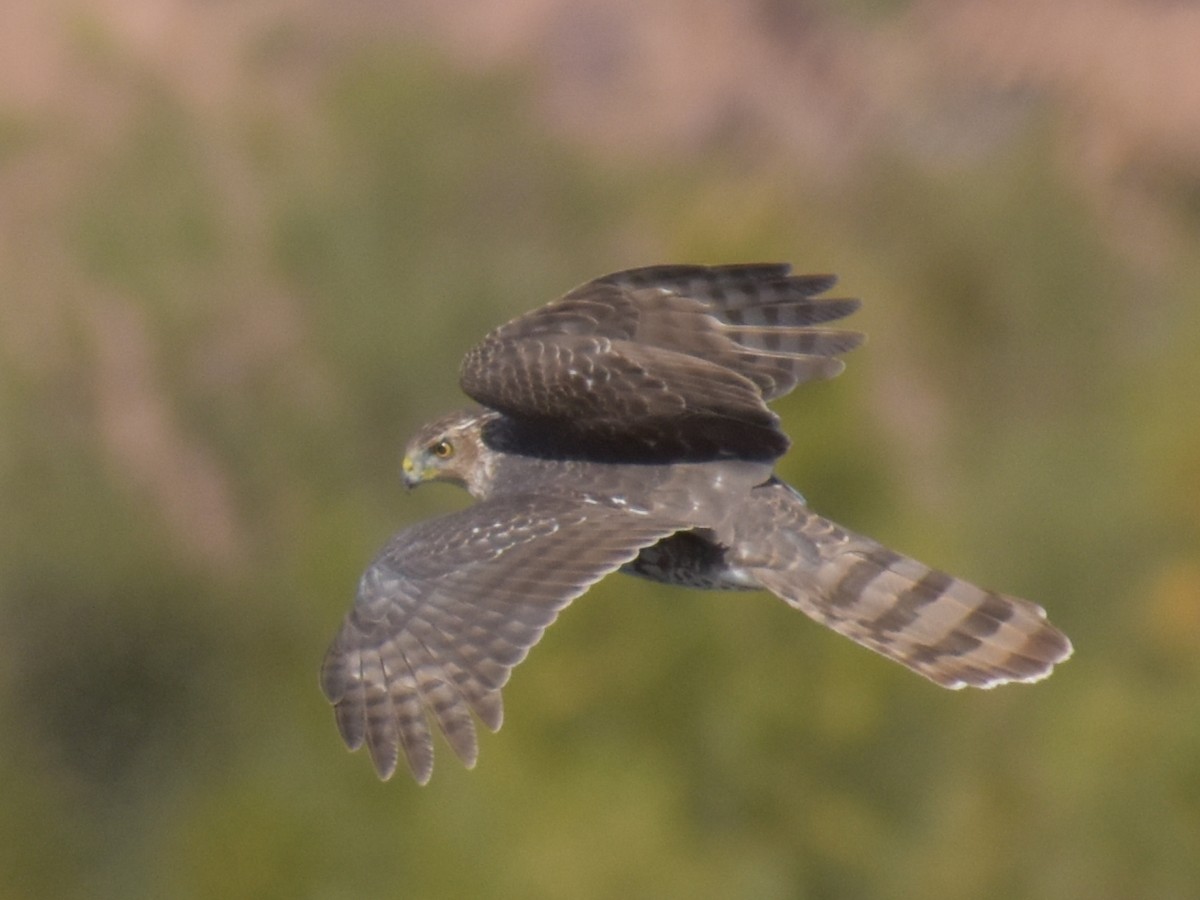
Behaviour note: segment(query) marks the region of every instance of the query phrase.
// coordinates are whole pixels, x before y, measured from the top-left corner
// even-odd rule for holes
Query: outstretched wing
[[[816,620],[951,690],[968,686],[987,688],[1009,682],[1032,682],[1048,676],[1056,664],[1070,657],[1072,645],[1065,635],[1047,621],[1044,609],[1026,600],[982,588],[921,563],[849,531],[810,511],[797,493],[778,481],[755,491],[737,531],[735,556],[752,579]]]
[[[472,712],[490,729],[498,730],[503,716],[500,691],[512,671],[566,604],[680,524],[647,513],[636,514],[578,498],[538,495],[510,495],[479,503],[458,513],[416,525],[397,534],[364,573],[355,604],[324,660],[321,681],[345,743],[353,750],[366,743],[377,773],[385,779],[392,775],[402,751],[417,782],[426,783],[433,769],[433,744],[426,715],[431,715],[464,765],[473,766],[478,752]]]
[[[837,281],[828,275],[793,276],[787,264],[721,266],[658,266],[615,273],[587,283],[554,302],[494,330],[465,356],[460,373],[461,387],[473,399],[517,419],[546,423],[581,436],[629,443],[682,455],[779,456],[789,443],[766,403],[808,380],[833,377],[845,366],[838,356],[862,343],[861,333],[818,327],[856,311],[858,300],[817,298]]]

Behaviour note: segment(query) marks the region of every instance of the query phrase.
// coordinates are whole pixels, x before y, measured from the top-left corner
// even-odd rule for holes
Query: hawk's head
[[[491,451],[485,446],[482,437],[483,424],[498,414],[490,410],[474,409],[454,412],[423,426],[406,445],[402,465],[402,476],[405,486],[411,488],[428,481],[446,481],[465,487],[476,499],[486,494],[490,476]]]

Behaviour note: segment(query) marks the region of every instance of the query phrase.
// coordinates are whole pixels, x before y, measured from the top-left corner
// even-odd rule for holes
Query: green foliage
[[[0,127],[0,167],[16,166],[53,147],[70,161],[55,219],[28,239],[27,260],[50,244],[73,296],[46,316],[59,336],[32,355],[3,344],[0,455],[0,710],[7,725],[0,737],[0,896],[338,897],[1191,897],[1200,889],[1200,662],[1200,499],[1194,264],[1147,286],[1115,253],[1047,162],[1047,137],[1031,132],[1005,156],[937,175],[886,157],[833,201],[792,172],[746,172],[730,162],[608,164],[545,132],[521,77],[469,78],[423,50],[385,44],[301,69],[302,46],[281,30],[249,62],[257,77],[309,85],[302,116],[268,91],[201,114],[173,85],[125,68],[111,50],[102,72],[132,111],[108,145],[69,140],[36,122]],[[844,272],[872,338],[839,382],[806,388],[779,405],[797,444],[780,469],[822,512],[940,566],[1040,601],[1077,641],[1077,657],[1045,684],[984,694],[945,694],[817,627],[767,596],[698,596],[613,577],[567,611],[506,689],[507,729],[483,740],[479,770],[464,773],[442,746],[432,784],[376,783],[366,758],[343,753],[315,674],[367,558],[394,528],[466,502],[447,488],[404,497],[395,478],[398,445],[425,418],[460,402],[454,375],[460,353],[488,328],[600,272],[656,261],[769,259]]]

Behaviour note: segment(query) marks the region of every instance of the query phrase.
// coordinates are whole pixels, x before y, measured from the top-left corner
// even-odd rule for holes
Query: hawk
[[[467,768],[477,761],[476,718],[494,732],[502,723],[501,687],[564,606],[610,572],[619,571],[676,585],[725,590],[763,589],[843,635],[948,689],[1038,681],[1072,653],[1071,643],[1031,602],[974,586],[855,534],[810,510],[802,495],[772,473],[790,442],[767,403],[806,381],[833,377],[845,367],[839,356],[862,342],[860,333],[825,326],[856,311],[858,300],[822,297],[837,280],[831,275],[793,275],[788,264],[714,266],[655,266],[602,276],[493,331],[467,353],[460,369],[460,386],[479,406],[444,416],[420,429],[406,447],[402,468],[406,486],[437,480],[460,484],[478,501],[465,510],[411,526],[395,535],[363,574],[354,604],[325,659],[320,681],[342,737],[352,751],[365,743],[379,777],[390,778],[402,754],[418,783],[429,780],[434,760],[430,718]]]

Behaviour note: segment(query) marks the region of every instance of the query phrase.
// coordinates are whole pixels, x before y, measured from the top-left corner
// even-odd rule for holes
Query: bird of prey
[[[615,570],[676,585],[725,590],[765,589],[824,625],[947,688],[1038,681],[1071,654],[1071,644],[1034,603],[972,585],[847,530],[810,510],[802,495],[772,473],[790,443],[767,404],[805,381],[833,377],[845,366],[838,356],[862,343],[862,334],[825,326],[857,310],[858,300],[821,297],[837,280],[831,275],[793,275],[787,264],[709,266],[668,265],[629,270],[600,277],[493,331],[467,353],[460,370],[460,386],[479,406],[444,416],[420,429],[406,447],[402,468],[406,486],[437,480],[463,485],[478,502],[464,510],[411,526],[395,535],[363,574],[354,604],[324,661],[321,683],[345,743],[353,750],[365,743],[379,777],[390,778],[402,754],[419,784],[430,778],[433,762],[432,718],[466,767],[477,758],[476,718],[494,732],[502,723],[501,687],[559,612],[601,578]]]

